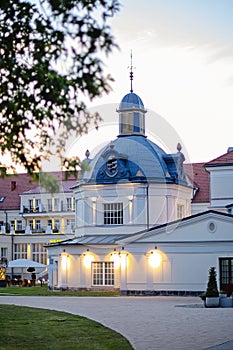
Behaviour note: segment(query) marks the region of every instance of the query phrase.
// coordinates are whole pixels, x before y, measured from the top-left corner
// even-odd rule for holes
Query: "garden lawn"
[[[82,292],[60,291],[50,291],[47,289],[47,285],[43,285],[42,287],[39,285],[34,286],[36,287],[31,286],[33,287],[12,286],[4,288],[0,288],[0,296],[3,295],[14,295],[33,296],[118,296],[120,292]]]
[[[11,350],[15,349],[34,350],[39,350],[43,349],[50,350],[75,350],[79,349],[84,350],[88,349],[93,350],[97,349],[102,350],[118,350],[120,349],[129,350],[133,349],[129,342],[123,336],[112,330],[86,318],[62,312],[9,305],[0,305],[0,350]]]

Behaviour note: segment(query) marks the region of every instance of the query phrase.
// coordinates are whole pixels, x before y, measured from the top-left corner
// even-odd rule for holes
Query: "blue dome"
[[[128,93],[130,94],[125,95],[122,100],[119,106],[119,111],[125,110],[138,109],[145,111],[144,105],[141,99],[137,94],[133,93]]]
[[[166,154],[161,148],[143,136],[125,136],[127,137],[115,139],[112,143],[101,150],[94,158],[90,165],[91,169],[84,174],[83,180],[90,183],[100,183],[124,181],[143,182],[165,182],[168,170],[166,163],[163,158]],[[116,163],[117,161],[116,169],[120,169],[117,175],[112,172],[113,176],[106,174],[106,158],[112,158],[111,153],[115,153]]]

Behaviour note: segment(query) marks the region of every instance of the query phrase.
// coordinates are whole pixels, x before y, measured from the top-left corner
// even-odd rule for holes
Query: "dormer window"
[[[0,203],[3,203],[6,197],[5,196],[1,196],[0,199]]]
[[[11,191],[14,191],[16,188],[16,181],[11,181]]]

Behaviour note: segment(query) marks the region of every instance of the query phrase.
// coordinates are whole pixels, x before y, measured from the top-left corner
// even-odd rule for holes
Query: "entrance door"
[[[219,259],[220,265],[220,290],[223,290],[227,292],[228,296],[230,296],[233,292],[233,258],[221,258]]]

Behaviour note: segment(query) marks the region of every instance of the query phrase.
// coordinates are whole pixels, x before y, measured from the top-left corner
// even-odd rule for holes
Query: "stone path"
[[[0,295],[0,304],[11,304],[50,309],[62,311],[87,317],[96,321],[117,331],[126,337],[131,343],[135,350],[202,350],[206,349],[219,350],[229,350],[233,349],[233,308],[224,308],[209,309],[203,308],[200,298],[190,297],[58,297],[38,297],[6,296]]]

